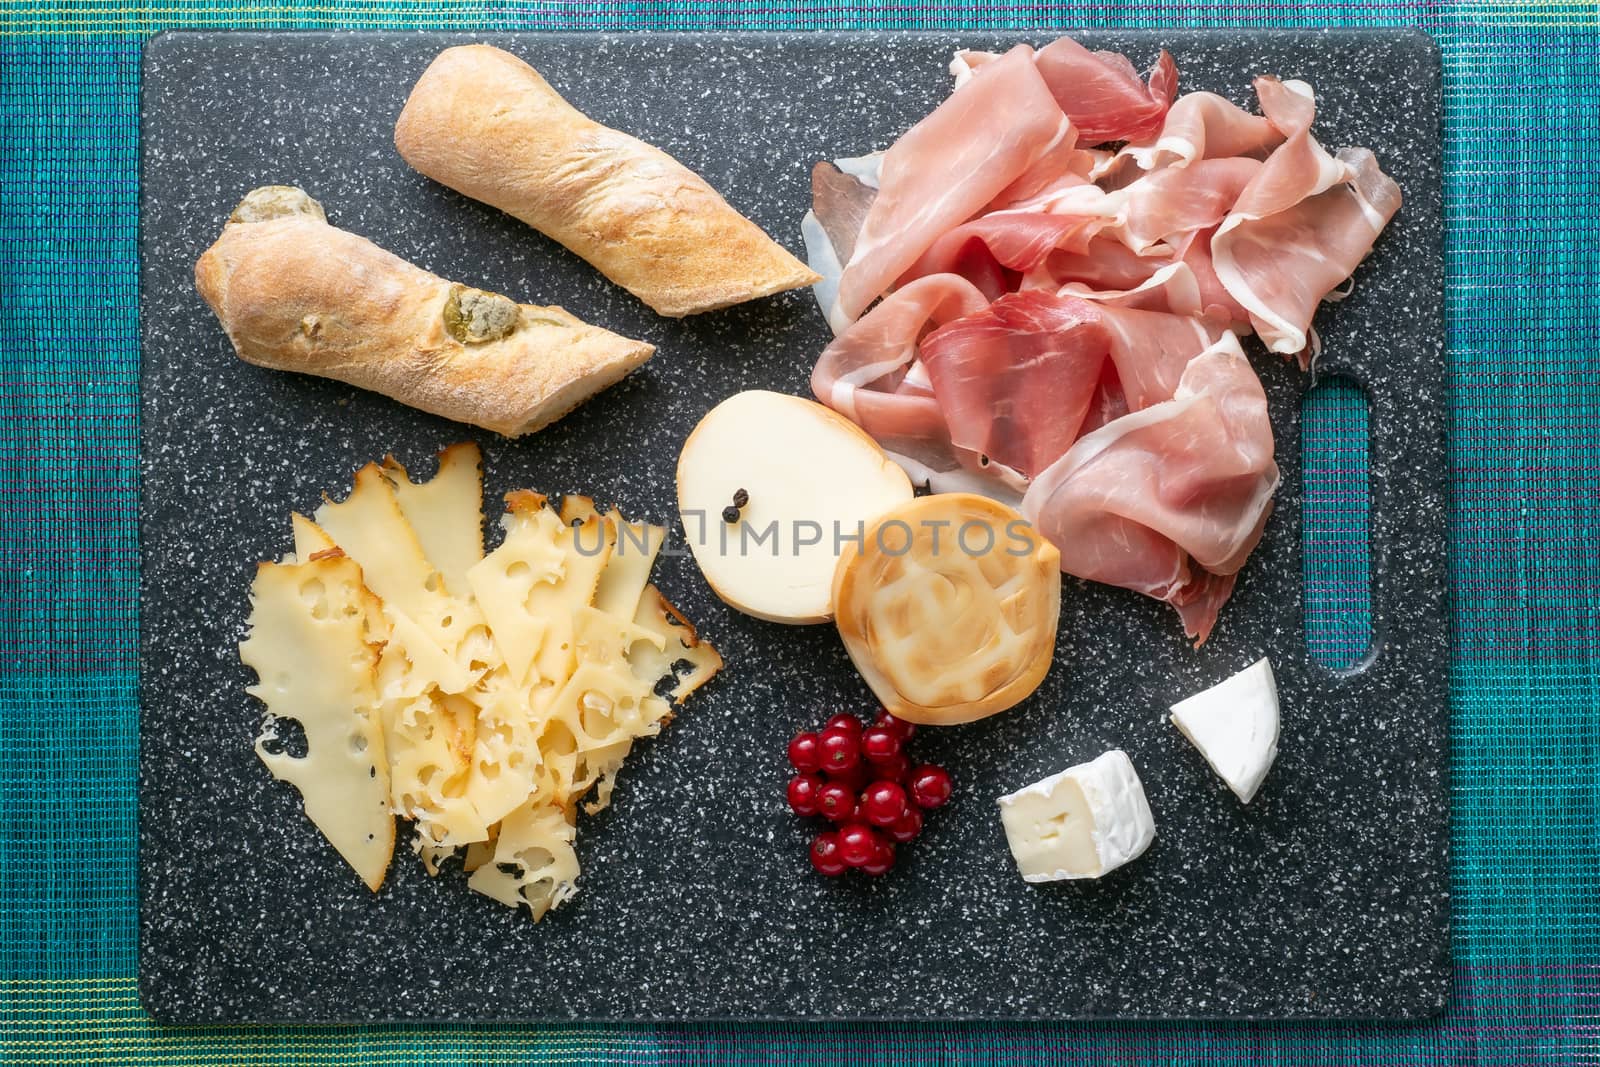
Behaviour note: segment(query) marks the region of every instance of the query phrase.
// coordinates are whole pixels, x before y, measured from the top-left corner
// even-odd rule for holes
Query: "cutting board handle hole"
[[[1301,470],[1303,497],[1302,552],[1304,590],[1304,638],[1313,660],[1335,671],[1355,669],[1368,659],[1373,640],[1370,555],[1368,461],[1369,417],[1366,393],[1348,378],[1332,377],[1322,380],[1304,395],[1301,405]]]

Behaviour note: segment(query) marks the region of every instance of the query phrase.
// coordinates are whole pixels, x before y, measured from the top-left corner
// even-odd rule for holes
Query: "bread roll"
[[[498,48],[471,44],[442,51],[415,85],[397,123],[394,140],[403,159],[422,174],[512,215],[558,241],[662,315],[679,318],[814,283],[820,278],[734,209],[700,177],[657,148],[595,122],[571,106],[529,64]]]
[[[219,238],[196,262],[196,286],[221,323],[242,360],[261,366],[328,377],[384,394],[412,407],[514,437],[542,428],[650,358],[654,347],[586,324],[560,308],[518,304],[506,297],[443,280],[355,235],[327,224],[322,206],[297,187],[273,186],[254,190],[238,205]]]

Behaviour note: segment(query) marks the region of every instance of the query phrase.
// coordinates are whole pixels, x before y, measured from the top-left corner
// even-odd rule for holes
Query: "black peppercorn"
[[[731,505],[724,508],[722,512],[722,517],[725,523],[735,523],[739,521],[740,515],[740,509]]]
[[[733,495],[732,501],[735,508],[741,509],[749,503],[749,493],[743,488],[738,488]]]

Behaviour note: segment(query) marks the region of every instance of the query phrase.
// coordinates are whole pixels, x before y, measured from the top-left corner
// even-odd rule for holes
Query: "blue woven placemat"
[[[646,3],[207,2],[117,3],[0,0],[0,1020],[0,1063],[376,1063],[939,1061],[1214,1064],[1600,1064],[1600,509],[1595,502],[1600,431],[1600,253],[1600,7],[1593,1],[1374,4],[1164,3],[970,5],[940,2],[876,5],[818,0]],[[1451,528],[1455,607],[1453,831],[1455,987],[1447,1014],[1427,1024],[1144,1024],[953,1026],[490,1028],[158,1028],[138,1008],[135,973],[137,182],[139,48],[145,35],[167,28],[738,29],[1418,25],[1440,40],[1445,64],[1448,316],[1455,503]],[[1359,500],[1364,496],[1362,400],[1352,391],[1323,391],[1308,409],[1307,524],[1308,639],[1319,657],[1339,662],[1365,645]]]

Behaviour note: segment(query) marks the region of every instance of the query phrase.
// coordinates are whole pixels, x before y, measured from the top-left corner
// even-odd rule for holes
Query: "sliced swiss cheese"
[[[481,861],[467,881],[471,888],[513,908],[527,906],[535,922],[575,894],[580,867],[574,848],[575,828],[570,814],[556,807],[529,803],[507,816],[500,825],[491,863]]]
[[[446,857],[462,851],[471,886],[511,905],[526,905],[537,919],[576,891],[575,812],[581,802],[592,812],[608,804],[617,773],[636,739],[657,733],[673,712],[656,687],[669,678],[678,700],[715,673],[722,661],[648,581],[667,532],[661,527],[627,520],[614,508],[602,516],[587,497],[568,495],[557,512],[535,493],[510,493],[501,546],[483,555],[480,456],[473,446],[456,446],[441,455],[438,475],[418,484],[394,458],[359,471],[350,496],[319,508],[315,521],[295,516],[296,558],[337,560],[370,586],[353,616],[364,623],[366,642],[383,650],[369,666],[367,717],[387,775],[364,768],[384,807],[415,822],[414,849],[431,874]]]
[[[616,772],[635,738],[657,734],[670,708],[652,694],[652,684],[637,677],[626,662],[616,661],[606,663],[580,662],[556,699],[540,729],[540,747],[543,754],[543,772],[554,793],[552,799],[563,807],[575,804],[602,777]]]
[[[599,578],[593,601],[595,609],[626,619],[631,619],[648,580],[656,558],[665,541],[666,527],[626,520],[615,507],[603,515],[611,522],[616,533],[615,545]],[[561,516],[565,524],[585,523],[601,518],[589,498],[571,494],[563,498]]]
[[[477,606],[469,598],[450,595],[441,576],[425,554],[418,536],[402,512],[395,488],[376,464],[368,464],[356,473],[352,493],[342,502],[326,501],[316,512],[316,524],[361,565],[367,585],[381,600],[390,620],[403,616],[417,625],[409,635],[410,651],[432,662],[445,655],[470,671],[476,663],[487,669],[493,659],[488,630]],[[441,690],[448,693],[465,692],[441,680]],[[423,634],[436,650],[422,649]]]
[[[459,597],[468,594],[467,571],[483,558],[483,534],[481,454],[475,443],[459,443],[440,453],[437,473],[429,482],[413,483],[405,467],[392,457],[386,457],[382,468],[392,484],[400,511],[414,532],[426,559],[441,574],[448,592]]]
[[[528,684],[515,684],[503,665],[486,675],[471,697],[476,706],[478,727],[471,756],[472,772],[468,781],[467,797],[485,823],[493,824],[524,803],[535,790],[536,775],[542,763],[535,722],[536,695]]]
[[[367,586],[389,607],[421,620],[432,617],[440,584],[435,571],[423,553],[420,542],[401,511],[393,487],[376,464],[367,464],[355,474],[353,490],[343,502],[326,501],[315,513],[315,523],[333,539],[344,552],[360,563]]]
[[[300,792],[306,814],[373,892],[382,885],[393,851],[395,830],[389,802],[389,772],[383,732],[376,716],[376,652],[365,640],[366,613],[377,610],[362,582],[361,571],[353,560],[337,555],[299,564],[260,564],[253,587],[249,637],[240,645],[241,661],[256,672],[260,681],[247,690],[266,704],[268,718],[254,748],[275,778],[291,783]],[[298,758],[276,747],[276,721],[297,720],[305,736],[306,754]]]
[[[714,647],[699,638],[695,627],[652,585],[647,585],[639,601],[634,618],[635,625],[646,632],[658,635],[663,641],[658,651],[652,644],[635,644],[631,651],[631,660],[638,675],[659,679],[675,673],[674,683],[666,690],[676,703],[680,703],[714,676],[722,668],[723,660]]]
[[[317,554],[331,551],[337,547],[333,539],[310,519],[296,511],[291,518],[293,533],[295,562],[310,562]]]
[[[593,602],[601,574],[606,567],[616,542],[616,528],[609,520],[601,518],[565,526],[571,532],[564,577],[558,584],[536,586],[528,597],[528,611],[546,621],[545,638],[536,657],[534,665],[542,685],[560,687],[569,678],[576,662],[573,632],[575,615]]]
[[[487,839],[488,827],[469,798],[471,767],[477,727],[476,708],[466,697],[441,695],[436,689],[415,697],[385,700],[380,711],[390,768],[390,801],[393,812],[414,821],[417,838],[424,845],[453,847]]]
[[[629,564],[612,552],[616,525],[597,514],[586,497],[569,496],[560,514],[546,507],[542,497],[514,493],[504,525],[505,542],[469,573],[469,580],[490,623],[496,646],[508,655],[505,667],[486,673],[476,695],[480,724],[468,794],[485,822],[495,822],[539,792],[537,775],[551,776],[540,735],[551,720],[552,708],[570,679],[580,653],[579,624],[596,611],[589,605],[611,563]],[[622,653],[637,633],[614,639],[609,650],[617,663],[626,666]],[[544,790],[566,798],[568,777]],[[528,580],[536,571],[533,561],[543,558],[544,580]]]
[[[544,640],[549,619],[533,611],[535,589],[559,586],[565,579],[571,532],[537,494],[517,494],[507,502],[512,506],[501,522],[504,535],[501,545],[468,571],[467,580],[513,683],[525,683]]]

